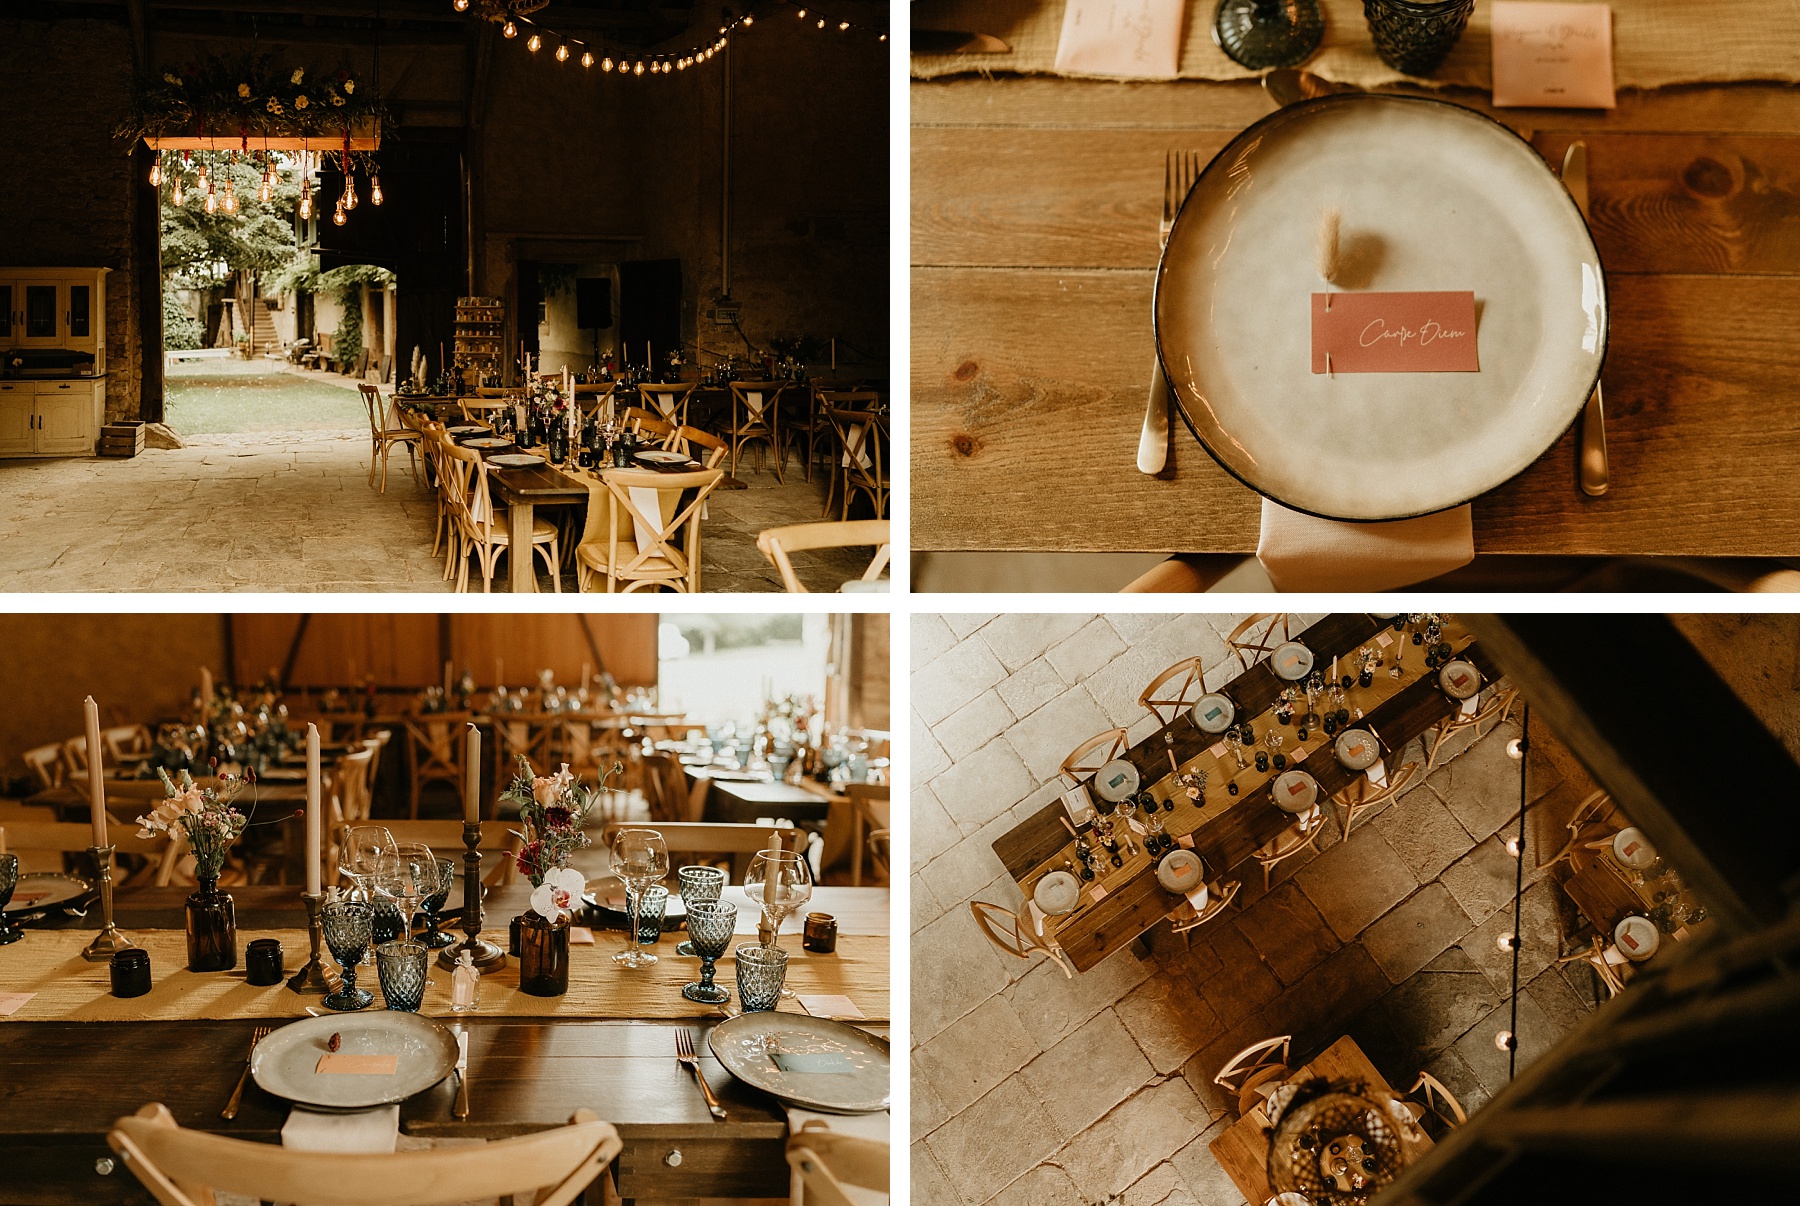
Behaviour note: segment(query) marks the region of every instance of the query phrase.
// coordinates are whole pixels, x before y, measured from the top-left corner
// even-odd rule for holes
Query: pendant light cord
[[[1522,704],[1521,732],[1519,740],[1520,758],[1520,793],[1515,880],[1514,925],[1512,940],[1511,1007],[1509,1058],[1509,1081],[1515,1075],[1518,1046],[1518,1003],[1522,930],[1523,867],[1526,850],[1526,818],[1528,793],[1529,739],[1529,702]]]

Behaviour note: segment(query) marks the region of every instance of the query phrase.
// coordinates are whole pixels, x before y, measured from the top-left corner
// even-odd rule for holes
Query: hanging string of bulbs
[[[646,74],[673,74],[712,59],[739,28],[755,25],[756,15],[750,10],[718,28],[717,37],[678,51],[645,52],[641,50],[615,47],[563,34],[527,17],[519,4],[508,5],[488,16],[493,3],[475,0],[483,15],[501,25],[503,38],[516,39],[522,34],[521,26],[529,27],[525,48],[534,55],[553,43],[552,59],[562,64],[579,54],[578,62],[586,70],[597,66],[604,73],[638,76]],[[877,43],[887,42],[887,32],[828,15],[799,0],[772,0],[773,4],[792,10],[798,21],[817,30],[834,34],[864,37],[873,32]],[[456,12],[468,12],[472,0],[451,0]]]
[[[349,211],[356,209],[361,199],[354,180],[359,169],[368,177],[369,203],[379,207],[384,201],[378,166],[372,153],[347,150],[321,153],[304,150],[286,156],[271,151],[255,150],[242,152],[242,161],[254,165],[259,171],[258,201],[269,203],[280,180],[284,159],[291,163],[300,192],[297,210],[300,220],[310,220],[316,207],[311,185],[312,176],[331,156],[338,156],[345,181],[344,191],[336,198],[332,218],[335,225],[345,225]],[[179,151],[180,170],[170,171],[164,168],[164,150],[156,150],[148,180],[154,188],[170,185],[169,200],[176,207],[184,206],[190,198],[185,182],[188,168],[195,173],[194,192],[202,195],[205,213],[234,215],[241,211],[231,167],[240,162],[240,151]]]

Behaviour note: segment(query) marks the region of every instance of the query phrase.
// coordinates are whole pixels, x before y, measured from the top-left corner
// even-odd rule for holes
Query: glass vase
[[[237,949],[234,901],[230,894],[219,891],[215,876],[200,876],[197,890],[186,899],[186,937],[189,970],[197,972],[225,971],[237,967]]]
[[[519,948],[520,988],[522,992],[536,996],[559,996],[567,993],[570,965],[569,940],[569,920],[566,916],[553,923],[534,911],[519,916]]]
[[[1383,61],[1397,70],[1413,76],[1424,76],[1441,65],[1460,38],[1474,8],[1474,0],[1364,0],[1365,17],[1374,47]]]
[[[1323,20],[1316,0],[1221,0],[1215,12],[1212,32],[1215,43],[1232,60],[1254,70],[1295,66],[1307,59],[1319,46],[1323,32]]]

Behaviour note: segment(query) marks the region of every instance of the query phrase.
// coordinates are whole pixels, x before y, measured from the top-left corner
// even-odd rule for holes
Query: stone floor
[[[435,496],[410,476],[404,452],[390,464],[386,495],[368,487],[369,440],[366,429],[201,436],[181,450],[147,450],[132,459],[0,460],[0,591],[443,591],[442,561],[432,555]],[[702,586],[707,591],[781,591],[780,577],[754,545],[761,528],[819,520],[825,486],[819,473],[809,485],[793,465],[785,484],[740,465],[748,490],[714,492],[704,523]],[[794,555],[796,571],[811,592],[832,592],[867,568],[867,550],[829,550]],[[505,591],[506,562],[502,559],[493,589]],[[574,573],[567,571],[562,589],[574,591]],[[540,589],[550,589],[540,561]]]
[[[1209,1143],[1235,1119],[1211,1078],[1232,1054],[1259,1038],[1292,1033],[1294,1060],[1303,1062],[1347,1032],[1401,1092],[1428,1069],[1474,1111],[1507,1083],[1507,1055],[1493,1044],[1496,1031],[1511,1028],[1510,957],[1496,943],[1511,928],[1514,864],[1501,843],[1519,808],[1519,765],[1504,752],[1518,724],[1451,739],[1436,769],[1341,840],[1334,816],[1318,853],[1281,864],[1268,891],[1254,862],[1231,872],[1244,886],[1236,907],[1186,940],[1157,927],[1149,959],[1128,948],[1071,980],[1042,958],[1026,964],[996,951],[973,925],[967,902],[978,898],[1022,909],[1020,895],[989,847],[994,838],[1058,796],[1057,764],[1080,740],[1117,724],[1144,738],[1156,727],[1135,699],[1158,670],[1194,653],[1222,668],[1228,657],[1222,638],[1241,616],[922,615],[913,625],[912,1200],[920,1206],[1051,1206],[1121,1202],[1131,1206],[1235,1206],[1243,1198],[1210,1154]],[[1534,722],[1517,1027],[1523,1067],[1595,1007],[1597,985],[1584,965],[1555,966],[1562,938],[1579,924],[1555,882],[1530,868],[1560,847],[1568,814],[1590,785],[1571,757]],[[1417,741],[1402,759],[1425,761]]]

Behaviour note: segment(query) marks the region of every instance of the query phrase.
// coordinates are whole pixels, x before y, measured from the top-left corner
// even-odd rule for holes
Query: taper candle
[[[451,661],[447,660],[443,664],[443,688],[446,698],[450,695],[452,687],[452,665]]]
[[[321,852],[322,806],[320,756],[320,739],[316,724],[308,723],[306,734],[306,816],[305,839],[305,878],[307,894],[316,896],[321,894]]]
[[[201,702],[203,716],[209,708],[213,697],[213,682],[210,669],[203,665],[200,669]]]
[[[464,809],[466,822],[475,823],[479,821],[480,750],[481,742],[479,730],[471,721],[467,726],[464,786]]]
[[[103,779],[103,760],[100,741],[99,712],[95,701],[90,695],[84,702],[86,725],[87,765],[92,828],[95,847],[108,846]]]
[[[764,905],[772,905],[776,902],[779,876],[778,863],[773,856],[779,855],[783,848],[781,831],[776,830],[771,833],[771,842],[765,853],[771,856],[764,884]]]

